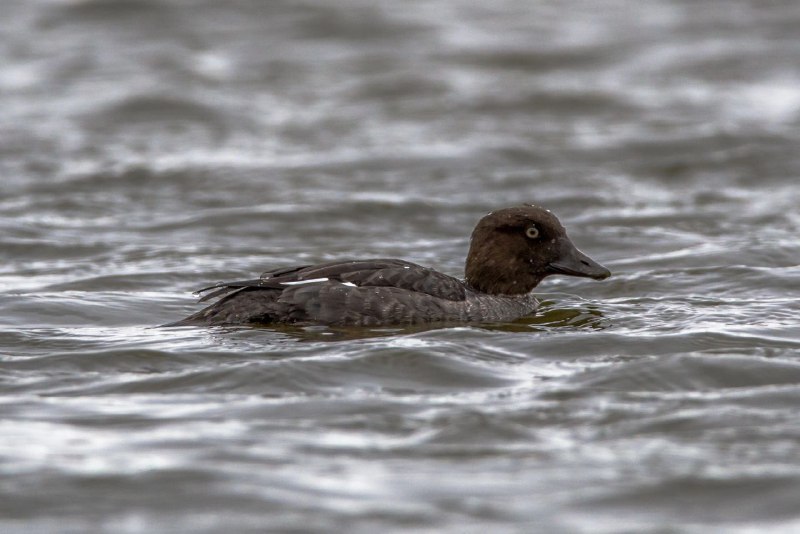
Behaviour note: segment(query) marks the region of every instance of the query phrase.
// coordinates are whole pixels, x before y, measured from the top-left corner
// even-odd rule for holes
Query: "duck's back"
[[[455,278],[410,262],[391,259],[366,260],[337,262],[279,269],[266,272],[258,279],[219,284],[202,291],[214,290],[201,300],[222,297],[216,303],[170,326],[197,325],[222,325],[268,323],[310,323],[334,325],[356,325],[365,326],[427,323],[431,322],[483,320],[474,313],[481,313],[480,303],[475,301],[473,293],[463,282]]]

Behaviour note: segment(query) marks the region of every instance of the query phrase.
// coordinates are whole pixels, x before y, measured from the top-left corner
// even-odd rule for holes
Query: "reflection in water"
[[[602,329],[608,326],[603,316],[601,304],[584,303],[579,307],[568,307],[560,305],[557,301],[541,300],[540,307],[536,314],[530,317],[523,318],[504,326],[511,327],[518,325],[525,325],[528,330],[541,331],[571,327],[577,329],[585,328],[596,329]],[[498,325],[497,329],[502,329],[502,326]]]

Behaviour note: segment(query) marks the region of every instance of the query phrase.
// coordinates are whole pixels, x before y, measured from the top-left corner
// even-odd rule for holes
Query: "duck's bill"
[[[558,260],[550,263],[549,268],[555,273],[580,277],[586,277],[600,280],[608,278],[611,274],[608,269],[593,260],[580,251],[567,239],[562,239],[560,245],[560,254]]]

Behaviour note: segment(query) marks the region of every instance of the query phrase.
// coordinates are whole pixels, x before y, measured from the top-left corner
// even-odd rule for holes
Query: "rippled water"
[[[800,528],[800,242],[800,40],[800,8],[795,1],[544,1],[459,2],[87,0],[3,1],[0,42],[0,532],[45,532],[797,532]],[[352,257],[401,257],[460,276],[472,225],[488,210],[532,200],[558,213],[576,244],[615,273],[605,282],[550,278],[541,287],[544,313],[511,324],[425,330],[238,329],[152,328],[198,309],[191,291],[219,280],[251,276],[271,267]]]

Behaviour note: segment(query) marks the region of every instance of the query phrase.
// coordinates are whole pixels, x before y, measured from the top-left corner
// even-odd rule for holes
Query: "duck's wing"
[[[368,268],[350,271],[342,275],[342,281],[354,284],[359,287],[390,287],[430,296],[451,301],[463,301],[466,297],[466,288],[463,282],[453,277],[437,271],[408,262],[403,262],[399,265],[390,265],[373,268]]]
[[[213,304],[170,326],[247,324],[254,323],[313,323],[351,325],[376,325],[427,322],[462,317],[461,307],[467,296],[467,289],[461,280],[410,262],[390,259],[351,260],[278,269],[266,272],[258,279],[227,282],[206,288],[200,292],[211,291],[201,301],[222,297]]]
[[[221,283],[200,290],[196,293],[212,291],[201,298],[199,302],[204,302],[219,296],[223,296],[244,288],[261,289],[285,290],[294,286],[307,285],[325,282],[337,282],[347,285],[359,287],[390,287],[420,293],[439,298],[456,301],[464,300],[466,293],[465,285],[458,279],[407,261],[392,259],[372,259],[368,260],[341,261],[277,269],[263,273],[259,279],[237,281]]]

